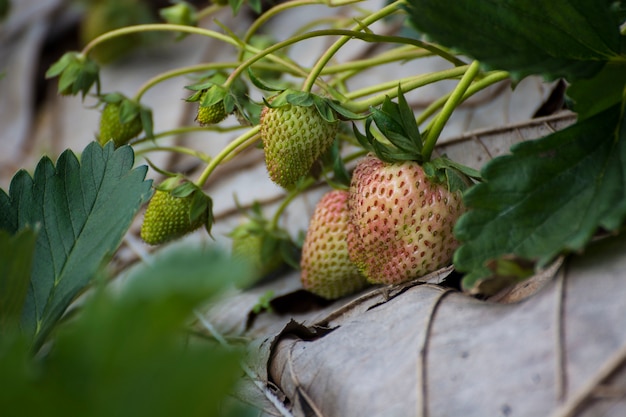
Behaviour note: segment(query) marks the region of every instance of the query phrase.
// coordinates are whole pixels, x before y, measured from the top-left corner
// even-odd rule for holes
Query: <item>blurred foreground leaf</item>
[[[31,272],[37,234],[31,229],[24,229],[13,236],[0,229],[0,333],[10,325],[18,323],[22,311],[30,281]]]
[[[133,169],[134,157],[131,147],[121,147],[115,151],[112,142],[103,148],[94,141],[83,151],[80,164],[77,157],[69,150],[60,155],[56,167],[47,156],[41,159],[32,178],[24,169],[17,173],[11,183],[8,195],[0,189],[0,229],[14,234],[25,228],[36,228],[38,232],[30,283],[21,317],[21,329],[35,340],[35,345],[40,344],[73,299],[90,281],[101,266],[116,250],[142,203],[149,197],[151,182],[145,180],[146,166]]]
[[[100,287],[86,302],[83,309],[70,321],[59,328],[50,351],[44,356],[30,357],[28,340],[18,332],[0,340],[0,408],[3,416],[34,416],[126,417],[217,416],[219,403],[230,391],[240,374],[239,362],[244,352],[210,342],[187,338],[184,330],[193,310],[228,286],[233,278],[249,274],[240,264],[228,262],[226,256],[213,251],[185,248],[158,257],[153,266],[140,268],[118,292]]]

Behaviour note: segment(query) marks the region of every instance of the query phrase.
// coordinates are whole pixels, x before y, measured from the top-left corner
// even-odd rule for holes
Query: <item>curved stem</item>
[[[153,24],[144,24],[129,26],[107,32],[91,40],[82,50],[82,54],[86,55],[96,46],[101,43],[114,38],[131,34],[153,31],[180,32],[195,34],[211,37],[227,43],[239,48],[242,45],[235,40],[226,35],[207,29],[200,28],[192,26],[162,23],[155,23]]]
[[[212,4],[208,6],[199,11],[198,11],[196,16],[198,20],[199,21],[212,14],[222,9],[224,6],[216,4]]]
[[[462,100],[467,90],[478,73],[480,69],[480,65],[478,61],[474,61],[467,70],[444,105],[441,111],[435,119],[434,123],[428,131],[424,143],[422,154],[425,160],[429,160],[436,143],[445,125],[456,108]]]
[[[368,42],[382,42],[414,45],[433,52],[451,61],[455,65],[465,65],[465,63],[452,55],[433,45],[414,39],[397,36],[387,36],[342,29],[326,29],[305,33],[275,44],[257,53],[242,63],[238,68],[233,71],[224,85],[226,88],[230,84],[246,70],[252,64],[266,56],[271,59],[278,59],[270,54],[287,46],[312,38],[326,36],[344,36],[348,38],[356,38]],[[309,73],[310,82],[317,82],[317,77],[311,78]],[[256,48],[246,47],[251,51],[259,51]]]
[[[166,80],[176,77],[192,73],[214,69],[219,69],[236,68],[238,64],[237,62],[225,62],[221,63],[208,63],[195,65],[176,69],[159,74],[145,82],[138,90],[133,99],[138,102],[149,89],[158,84]]]
[[[319,76],[322,70],[326,65],[339,50],[344,45],[353,37],[344,35],[326,50],[324,54],[320,58],[312,69],[309,75],[302,86],[302,91],[310,91],[314,85],[315,81]],[[384,7],[377,12],[370,15],[353,27],[353,30],[362,29],[377,21],[394,13],[399,10],[398,6],[404,1],[400,0],[392,3]]]
[[[268,10],[260,16],[252,23],[242,40],[246,43],[248,43],[252,37],[259,29],[263,24],[273,17],[284,11],[289,9],[307,5],[313,5],[323,3],[323,1],[317,0],[294,0],[276,5]],[[239,56],[239,61],[243,60],[243,50]]]
[[[254,141],[260,130],[260,126],[257,125],[244,134],[235,139],[230,143],[217,155],[208,163],[205,169],[195,183],[198,187],[202,188],[213,171],[234,151],[238,148],[248,143],[248,145]]]
[[[341,77],[337,77],[338,80],[345,80],[360,72],[361,70],[392,63],[399,61],[407,61],[433,55],[432,53],[424,50],[416,49],[414,45],[408,45],[406,46],[398,47],[388,52],[382,53],[375,57],[371,58],[356,60],[334,65],[328,65],[321,71],[321,75],[341,74]],[[333,80],[332,85],[338,81]]]
[[[464,101],[473,95],[486,88],[498,82],[505,80],[509,78],[509,73],[502,71],[497,71],[488,74],[481,79],[475,82],[468,88],[463,97],[462,101]],[[452,93],[448,93],[432,103],[422,111],[416,120],[418,126],[422,124],[440,108],[442,107],[449,98]],[[425,129],[429,131],[429,128]]]
[[[469,66],[461,66],[433,73],[429,73],[392,81],[352,92],[346,96],[349,100],[361,96],[367,95],[381,91],[383,92],[373,97],[358,102],[346,103],[343,105],[350,110],[357,113],[365,111],[371,107],[382,103],[386,97],[396,98],[398,85],[400,85],[400,90],[404,93],[423,86],[429,84],[439,81],[458,77],[465,73]]]
[[[315,179],[311,177],[307,177],[296,189],[290,191],[283,200],[272,217],[270,225],[270,229],[273,230],[277,229],[280,218],[282,214],[292,201],[304,191],[315,183]]]
[[[211,160],[210,156],[201,152],[189,148],[178,146],[153,146],[155,147],[146,148],[138,150],[135,153],[136,157],[146,153],[159,151],[176,153],[193,156],[207,163]]]

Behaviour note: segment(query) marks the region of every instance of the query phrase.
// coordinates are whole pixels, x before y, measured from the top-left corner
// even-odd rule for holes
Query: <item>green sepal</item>
[[[197,26],[198,22],[197,9],[190,3],[184,1],[180,1],[173,5],[159,10],[159,14],[167,23],[188,26]],[[182,32],[177,37],[178,40],[188,35]]]
[[[444,156],[428,161],[424,162],[422,165],[424,172],[429,179],[441,184],[445,184],[447,189],[452,192],[463,192],[473,185],[472,180],[481,180],[480,172],[457,163]]]
[[[46,71],[45,78],[59,77],[58,86],[58,93],[64,95],[75,95],[81,92],[83,100],[94,84],[96,85],[96,94],[99,94],[100,90],[99,67],[97,63],[90,58],[77,52],[67,52]]]
[[[249,67],[247,70],[248,75],[252,84],[260,90],[272,92],[281,91],[285,90],[285,85],[278,86],[280,85],[273,85],[269,84],[258,77],[256,75],[253,70]]]
[[[382,160],[387,162],[404,161],[412,161],[423,162],[424,158],[422,154],[423,144],[421,135],[412,111],[399,87],[398,88],[398,103],[393,102],[390,98],[386,97],[380,108],[372,108],[371,113],[366,119],[364,136],[354,127],[355,136],[361,145],[367,150],[374,153]],[[372,122],[385,138],[384,142],[378,139],[373,132]]]

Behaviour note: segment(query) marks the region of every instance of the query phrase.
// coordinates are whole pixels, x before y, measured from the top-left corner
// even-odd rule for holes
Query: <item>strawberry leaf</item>
[[[27,228],[21,230],[13,236],[4,230],[0,230],[0,332],[18,324],[26,297],[30,279],[37,234],[33,229]]]
[[[458,270],[467,273],[462,285],[470,290],[480,285],[482,280],[491,274],[488,265],[495,260],[514,257],[536,261],[541,268],[561,252],[582,250],[599,227],[614,232],[623,224],[626,214],[626,122],[622,107],[617,105],[570,127],[539,140],[522,143],[512,148],[512,154],[496,158],[487,164],[482,171],[485,182],[472,187],[463,197],[470,210],[459,219],[454,232],[463,245],[455,252],[454,263]]]
[[[611,62],[605,66],[602,70],[591,79],[579,80],[573,82],[567,91],[567,95],[573,102],[573,110],[578,113],[579,120],[584,119],[600,112],[621,102],[624,89],[626,86],[626,64],[622,62]]]
[[[34,339],[36,345],[40,344],[73,299],[91,280],[105,260],[111,256],[117,248],[142,203],[146,201],[150,193],[151,182],[145,180],[146,166],[133,169],[134,157],[131,147],[125,146],[115,150],[113,143],[109,143],[103,148],[96,142],[91,142],[81,155],[81,161],[69,150],[60,155],[56,167],[48,157],[41,158],[32,178],[26,171],[19,171],[12,180],[8,195],[0,190],[0,228],[14,234],[28,227],[38,227],[38,236],[30,284],[21,318],[21,327],[26,334]]]
[[[456,48],[461,52],[478,60],[490,69],[502,69],[511,72],[512,77],[518,80],[530,74],[542,74],[550,79],[564,77],[571,81],[592,76],[600,70],[606,62],[620,54],[620,22],[618,13],[611,5],[615,2],[586,0],[554,0],[541,2],[534,0],[408,0],[409,22],[420,32],[426,34],[440,44]]]

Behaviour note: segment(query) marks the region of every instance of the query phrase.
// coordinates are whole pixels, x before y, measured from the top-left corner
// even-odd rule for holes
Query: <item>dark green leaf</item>
[[[516,80],[531,74],[542,74],[551,79],[563,77],[571,80],[590,77],[600,70],[606,62],[620,53],[619,19],[616,12],[611,9],[609,1],[577,0],[557,0],[545,1],[523,0],[408,0],[408,11],[411,24],[440,44],[456,48],[463,53],[477,59],[490,68],[510,71]]]
[[[145,181],[146,166],[133,169],[134,158],[132,148],[125,146],[115,150],[112,142],[102,148],[97,142],[93,142],[83,151],[80,164],[73,152],[67,151],[60,156],[56,166],[45,156],[39,163],[32,178],[25,170],[17,173],[11,183],[8,199],[0,198],[1,209],[11,211],[2,227],[13,226],[7,231],[14,233],[27,227],[37,227],[39,232],[33,266],[31,282],[22,314],[21,325],[24,332],[35,339],[36,344],[40,343],[78,292],[88,284],[105,259],[112,256],[142,203],[146,201],[150,193],[151,181]]]
[[[579,250],[587,244],[598,227],[613,231],[619,228],[626,216],[626,125],[620,105],[614,107],[540,140],[522,143],[512,149],[513,154],[493,159],[482,171],[485,182],[474,186],[465,194],[465,201],[470,210],[457,223],[455,231],[462,245],[455,254],[454,261],[456,268],[467,273],[463,282],[465,288],[473,288],[480,279],[489,275],[488,262],[508,256],[537,261],[541,267],[561,252]]]
[[[594,78],[586,80],[577,80],[567,89],[567,94],[574,102],[573,110],[576,111],[580,120],[584,119],[607,109],[621,102],[626,88],[626,65],[623,63],[616,62],[607,64]]]
[[[0,230],[0,332],[11,326],[17,326],[22,312],[30,280],[37,233],[33,230],[26,228],[12,236],[4,230]]]

